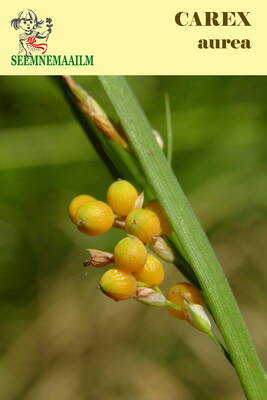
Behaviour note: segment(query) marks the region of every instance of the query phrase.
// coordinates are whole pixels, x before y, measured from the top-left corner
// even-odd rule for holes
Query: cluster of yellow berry
[[[115,264],[116,267],[112,267],[103,274],[100,280],[100,288],[108,296],[117,301],[126,300],[132,298],[149,305],[167,307],[171,314],[177,318],[187,320],[192,323],[194,312],[192,305],[202,307],[203,303],[199,290],[189,283],[180,283],[172,287],[165,298],[158,286],[164,281],[164,268],[162,263],[158,258],[147,251],[149,245],[156,253],[166,260],[165,254],[169,254],[169,262],[173,260],[172,251],[161,236],[170,234],[172,230],[171,226],[159,203],[155,199],[143,206],[144,198],[143,192],[139,195],[135,187],[126,180],[118,180],[111,184],[107,192],[107,203],[98,200],[91,196],[83,194],[74,198],[69,205],[69,215],[72,221],[82,233],[92,236],[100,235],[108,231],[113,226],[124,229],[127,236],[118,242],[114,249],[113,254],[98,250],[90,249],[90,258],[83,264],[99,267]]]

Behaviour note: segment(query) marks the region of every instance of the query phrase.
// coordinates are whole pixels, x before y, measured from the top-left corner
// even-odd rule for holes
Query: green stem
[[[185,255],[186,261],[190,264],[201,287],[205,298],[214,316],[216,322],[221,332],[233,363],[247,398],[251,400],[265,400],[267,396],[267,383],[264,372],[249,335],[232,292],[219,263],[207,238],[193,212],[190,205],[177,180],[170,166],[156,142],[152,134],[152,130],[144,114],[126,81],[123,77],[113,76],[103,76],[99,78],[118,115],[127,135],[131,148],[135,154],[148,182],[153,189],[173,228],[174,234],[179,242],[182,254]]]
[[[171,164],[172,160],[172,151],[173,137],[173,133],[171,117],[170,100],[168,93],[165,93],[164,97],[165,101],[166,118],[167,132],[167,158],[170,164]]]
[[[221,342],[218,340],[216,336],[212,330],[211,330],[207,332],[204,332],[209,336],[212,341],[216,346],[219,350],[221,352],[222,352],[225,357],[230,363],[232,366],[232,361],[228,352]],[[165,305],[166,307],[170,307],[177,311],[184,311],[184,309],[180,307],[176,304],[168,300],[166,300]]]
[[[170,307],[177,311],[184,311],[184,309],[183,309],[176,304],[168,300],[166,300],[165,305],[166,307]]]
[[[207,333],[210,338],[216,346],[224,355],[229,362],[233,365],[230,357],[228,352],[222,344],[217,338],[212,330],[208,333]]]

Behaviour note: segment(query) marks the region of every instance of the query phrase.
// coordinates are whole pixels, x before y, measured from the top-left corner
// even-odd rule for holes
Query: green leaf
[[[173,227],[175,240],[182,254],[191,266],[203,291],[204,296],[211,310],[223,337],[233,363],[247,397],[251,400],[265,400],[267,396],[267,382],[261,365],[232,292],[220,265],[209,242],[198,221],[170,166],[163,153],[157,144],[152,134],[152,130],[144,114],[126,81],[123,77],[111,76],[103,76],[99,78],[118,115],[127,135],[131,148],[137,159],[144,175],[157,197]]]

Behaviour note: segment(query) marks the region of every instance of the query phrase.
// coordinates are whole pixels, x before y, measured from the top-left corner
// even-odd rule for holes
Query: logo
[[[31,56],[38,53],[45,54],[48,48],[47,42],[52,31],[53,24],[51,18],[46,18],[45,20],[46,28],[43,27],[44,21],[38,18],[37,13],[30,9],[20,11],[17,17],[11,20],[11,25],[15,30],[19,30],[21,33],[19,34],[18,41],[19,49],[18,54],[22,54],[27,56]],[[44,42],[40,42],[40,40],[44,40]]]
[[[53,23],[50,17],[45,18],[45,21],[37,16],[37,13],[30,9],[26,9],[18,13],[17,17],[11,20],[11,27],[20,32],[18,36],[18,53],[11,56],[11,66],[25,66],[29,67],[36,66],[94,66],[94,55],[86,55],[76,54],[66,55],[58,54],[54,55],[46,54],[48,47],[48,40],[52,32]]]

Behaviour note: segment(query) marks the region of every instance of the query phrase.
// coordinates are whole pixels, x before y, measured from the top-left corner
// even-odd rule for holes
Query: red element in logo
[[[48,45],[45,43],[41,43],[37,44],[36,41],[35,37],[34,36],[30,36],[27,40],[27,43],[33,47],[37,49],[41,49],[42,50],[42,54],[45,54],[46,50],[47,52]]]

